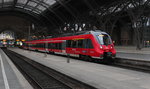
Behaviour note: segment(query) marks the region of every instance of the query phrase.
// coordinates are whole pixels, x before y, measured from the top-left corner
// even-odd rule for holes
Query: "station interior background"
[[[94,30],[101,30],[106,32],[110,34],[112,38],[115,45],[120,46],[135,46],[140,49],[146,47],[150,47],[150,11],[149,13],[150,7],[150,1],[148,0],[0,0],[0,31],[1,33],[0,38],[1,42],[0,40],[1,45],[6,44],[21,44],[22,41],[40,39],[67,33],[75,33],[79,31]]]

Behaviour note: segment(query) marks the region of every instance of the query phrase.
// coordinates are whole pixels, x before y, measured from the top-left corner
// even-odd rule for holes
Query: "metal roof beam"
[[[36,8],[37,10],[37,8],[39,5],[44,6],[40,4],[40,3],[44,2],[42,1],[36,0],[39,1],[38,3],[36,2],[34,3],[36,3],[38,4],[30,11],[34,11]]]
[[[50,6],[49,7],[45,7],[49,5],[44,2],[40,0],[36,0],[36,1],[32,0],[32,2],[34,2],[37,3],[36,1],[39,1],[40,3],[38,3],[38,5],[35,7],[34,9],[31,10],[34,11],[35,9],[38,9],[36,7],[40,5],[46,8],[49,12],[52,12],[61,22],[64,22],[63,18],[58,15],[58,14],[57,14],[51,9]],[[44,15],[43,13],[42,15]],[[42,3],[44,3],[42,4]],[[45,4],[43,5],[43,4]]]
[[[57,2],[65,8],[75,19],[77,19],[76,15],[74,13],[70,8],[69,10],[69,7],[64,4],[61,0],[54,0]]]
[[[4,0],[2,0],[2,9],[4,6]]]
[[[14,0],[13,4],[12,9],[14,9],[18,1],[19,0]]]
[[[32,0],[28,0],[24,6],[23,5],[23,9],[26,7],[29,2],[30,1]]]

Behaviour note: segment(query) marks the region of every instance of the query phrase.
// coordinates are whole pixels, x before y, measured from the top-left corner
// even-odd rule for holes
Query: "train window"
[[[52,48],[57,49],[61,49],[61,43],[53,43],[54,45],[54,47]]]
[[[83,40],[78,40],[78,48],[83,48]]]
[[[72,46],[71,44],[72,48],[77,48],[77,40],[72,40]]]
[[[33,45],[29,44],[30,47]]]
[[[107,45],[112,44],[110,37],[106,34],[100,34],[102,35],[97,35],[98,42],[102,45]]]
[[[50,43],[49,45],[49,49],[50,47],[52,50],[53,46],[53,43]]]
[[[28,46],[30,46],[30,43],[28,43]]]
[[[51,49],[52,47],[51,43],[48,43],[48,48]]]
[[[41,44],[39,42],[39,48],[41,48]]]
[[[36,45],[38,46],[36,47],[41,48],[45,48],[45,44],[44,43],[40,43]]]
[[[41,48],[41,44],[39,44],[39,48]]]
[[[62,43],[59,43],[59,48],[61,51],[62,47]]]
[[[56,49],[59,49],[59,43],[55,43],[57,44],[56,48],[57,47]]]
[[[83,48],[93,48],[93,45],[91,39],[84,39],[83,42]]]
[[[31,44],[31,47],[35,46],[33,45],[35,44]]]
[[[33,47],[35,47],[35,44],[33,44]]]
[[[30,44],[30,47],[32,47],[32,44]]]
[[[58,49],[62,49],[61,48],[60,44],[62,43],[58,43]]]
[[[39,47],[39,42],[37,45],[38,49]]]
[[[57,44],[53,43],[53,49],[56,49],[56,45]]]
[[[83,48],[87,48],[86,39],[84,39],[83,42]]]
[[[66,41],[64,41],[61,45],[61,49],[64,50],[66,47]]]
[[[34,44],[34,47],[36,47],[36,44]]]
[[[59,49],[59,43],[57,43],[57,49]]]
[[[41,48],[41,44],[39,44],[39,48]]]
[[[93,45],[91,39],[87,39],[87,42],[88,48],[93,48]]]
[[[71,47],[71,40],[67,40],[66,43],[67,43],[66,47]]]
[[[25,46],[25,43],[23,43],[23,46]]]
[[[43,48],[46,48],[46,44],[44,42],[43,44]]]
[[[38,48],[40,48],[40,44],[38,44]]]
[[[49,43],[49,48],[53,49],[51,48],[53,48],[53,43]]]
[[[54,49],[57,49],[57,43],[54,43],[55,47]]]
[[[57,49],[57,43],[54,43],[55,46],[54,49]]]
[[[38,47],[38,42],[36,45],[37,49]]]
[[[33,47],[35,47],[35,44],[33,44]]]
[[[56,47],[55,49],[59,49],[59,43],[55,43]]]
[[[27,42],[26,46],[29,47],[29,44]]]
[[[55,44],[53,43],[51,43],[51,49],[55,49]]]
[[[29,44],[31,48],[32,46],[31,42],[30,44]]]

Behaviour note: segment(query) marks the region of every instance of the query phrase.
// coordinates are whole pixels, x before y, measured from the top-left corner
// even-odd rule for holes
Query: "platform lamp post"
[[[29,24],[28,31],[28,39],[30,42],[31,30],[32,29],[34,29],[34,24],[32,22],[32,26],[31,28]],[[29,45],[29,51],[30,49],[30,43]],[[29,52],[31,52],[30,50]]]
[[[67,53],[67,63],[70,63],[70,54]]]
[[[48,47],[48,42],[46,42],[45,45],[45,49],[46,51],[44,57],[47,57]]]
[[[29,24],[28,31],[28,42],[30,39],[30,26]],[[30,48],[30,44],[28,44],[29,53],[30,51],[31,53]]]
[[[48,47],[48,42],[46,40],[45,44],[45,48],[46,52],[44,52],[44,57],[47,57]],[[44,38],[45,39],[46,39],[45,35]]]

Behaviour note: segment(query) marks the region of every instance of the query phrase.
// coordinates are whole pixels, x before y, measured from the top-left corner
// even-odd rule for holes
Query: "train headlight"
[[[103,49],[103,48],[100,44],[100,48]]]
[[[112,50],[112,45],[111,48]]]
[[[113,48],[112,44],[110,48],[112,49]]]

